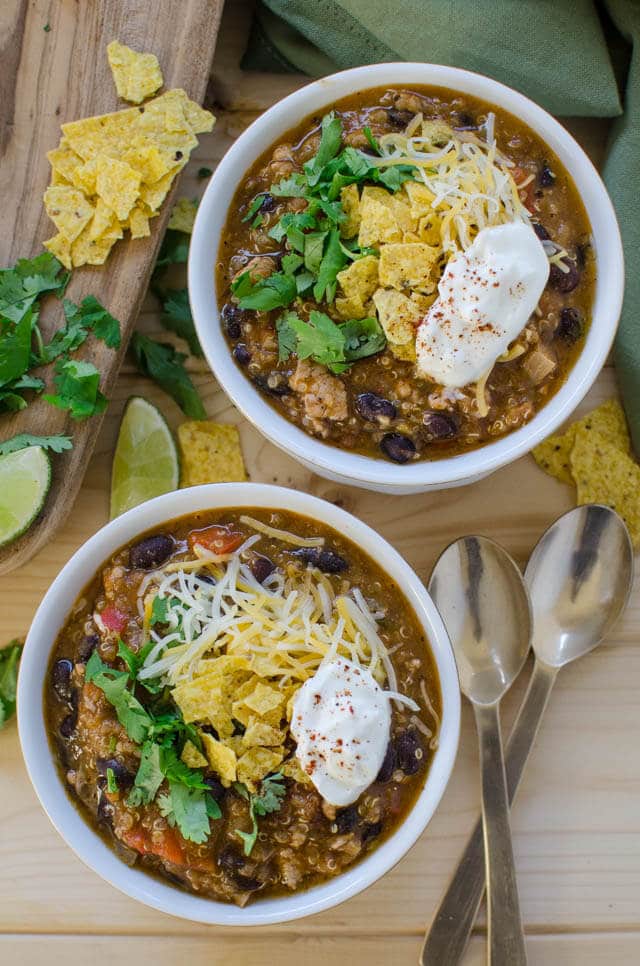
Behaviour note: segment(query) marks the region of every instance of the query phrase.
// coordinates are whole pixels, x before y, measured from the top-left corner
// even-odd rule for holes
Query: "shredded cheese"
[[[278,529],[255,519],[249,516],[244,515],[240,517],[240,522],[265,535],[289,544],[304,547],[320,547],[324,545],[324,537],[311,537],[305,538],[285,530]]]

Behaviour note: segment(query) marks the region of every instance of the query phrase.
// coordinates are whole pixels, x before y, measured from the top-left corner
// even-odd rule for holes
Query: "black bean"
[[[265,193],[260,206],[259,211],[263,213],[269,213],[276,209],[278,203],[276,199],[269,193]]]
[[[576,246],[575,253],[576,262],[580,270],[584,269],[586,264],[588,252],[590,247],[589,243],[581,243]]]
[[[549,279],[549,283],[556,291],[567,294],[574,290],[578,285],[581,279],[581,274],[575,261],[567,259],[563,259],[563,264],[569,270],[564,272],[557,264],[551,264]]]
[[[228,845],[223,848],[218,857],[218,865],[228,873],[237,873],[239,869],[243,868],[245,864],[245,859],[233,845]]]
[[[384,827],[382,821],[378,821],[376,822],[367,823],[362,827],[361,834],[362,842],[364,843],[380,835]]]
[[[395,108],[391,108],[387,110],[388,121],[395,129],[405,129],[415,115],[412,112],[407,110],[400,110]]]
[[[434,439],[446,439],[456,436],[458,429],[458,422],[454,416],[442,412],[426,411],[423,415],[423,423],[429,436]]]
[[[303,547],[291,552],[293,556],[311,566],[316,568],[325,573],[331,573],[335,574],[340,573],[348,569],[349,565],[346,559],[333,551],[317,548]]]
[[[66,703],[71,700],[72,689],[71,677],[73,669],[73,663],[67,659],[59,659],[53,666],[51,674],[52,678],[52,686],[59,700]]]
[[[350,832],[357,826],[359,817],[357,808],[354,804],[339,811],[332,825],[334,824],[338,833],[343,834]]]
[[[454,126],[458,129],[467,130],[474,130],[478,128],[475,119],[468,112],[457,112],[457,122]]]
[[[559,322],[554,333],[555,337],[560,339],[568,344],[573,344],[579,340],[583,331],[583,319],[581,311],[574,307],[566,307],[561,310]]]
[[[272,372],[269,376],[258,374],[253,377],[254,382],[258,387],[262,391],[273,396],[280,397],[291,394],[292,391],[284,374],[276,372]]]
[[[226,303],[223,307],[221,314],[227,335],[232,339],[236,340],[240,338],[242,331],[241,326],[246,317],[246,312],[232,303]]]
[[[383,436],[380,442],[380,447],[385,456],[395,462],[403,464],[409,462],[416,452],[416,448],[414,442],[408,437],[399,433],[388,433]]]
[[[397,735],[395,742],[395,749],[399,768],[407,775],[413,775],[418,771],[421,765],[422,756],[416,756],[416,752],[422,751],[422,743],[416,730],[411,728]]]
[[[241,365],[247,365],[251,359],[251,353],[244,344],[238,344],[233,351],[233,355],[236,361]]]
[[[532,221],[532,227],[537,236],[541,240],[549,240],[550,236],[548,232],[544,226],[540,222]]]
[[[396,406],[390,401],[372,392],[367,392],[358,395],[355,402],[356,411],[366,420],[384,422],[395,419],[397,415]]]
[[[174,542],[172,538],[163,534],[159,534],[145,538],[131,547],[129,554],[130,567],[134,569],[153,569],[162,565],[170,556],[174,548]]]
[[[59,730],[61,735],[65,738],[70,738],[75,731],[77,723],[77,711],[75,710],[67,715],[60,724]]]
[[[99,638],[97,634],[91,634],[85,636],[80,643],[78,647],[78,661],[81,663],[86,664],[99,642]]]
[[[219,777],[216,773],[209,773],[204,776],[204,781],[208,788],[210,793],[214,799],[218,800],[224,797],[226,791]]]
[[[106,824],[111,825],[113,820],[114,810],[113,806],[105,794],[101,793],[98,800],[97,811],[97,820]]]
[[[545,161],[542,166],[538,174],[538,184],[543,188],[553,187],[556,177]]]
[[[250,560],[249,567],[252,574],[259,583],[263,583],[275,570],[276,566],[267,556],[257,555]]]
[[[98,758],[96,761],[96,766],[99,774],[106,777],[108,769],[112,770],[114,777],[119,788],[123,788],[130,787],[134,781],[134,776],[122,762],[115,758]]]
[[[386,783],[391,779],[397,767],[397,761],[395,748],[393,742],[389,741],[383,761],[376,779],[377,782]]]
[[[233,878],[237,886],[244,891],[255,891],[261,888],[264,883],[254,877],[248,876],[238,873],[236,873]]]

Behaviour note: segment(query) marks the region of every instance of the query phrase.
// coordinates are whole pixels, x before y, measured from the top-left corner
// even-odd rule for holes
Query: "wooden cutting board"
[[[114,38],[141,51],[154,53],[160,62],[166,88],[180,87],[201,104],[206,89],[224,0],[59,0],[4,0],[0,5],[0,197],[2,201],[2,230],[0,234],[0,266],[12,265],[19,257],[30,257],[42,250],[42,242],[56,231],[44,212],[42,197],[50,176],[46,152],[58,144],[61,122],[127,107],[118,100],[106,57],[106,45]],[[90,292],[121,322],[122,346],[115,352],[91,337],[76,356],[92,363],[102,372],[101,389],[109,399],[146,289],[171,206],[175,185],[159,216],[153,220],[151,238],[117,243],[104,266],[75,269],[66,295],[77,303]],[[26,534],[0,551],[0,573],[6,573],[28,560],[54,535],[70,512],[101,424],[100,416],[76,423],[65,413],[36,398],[21,414],[0,417],[0,441],[22,432],[44,435],[65,434],[73,437],[73,450],[53,457],[53,483],[42,514]],[[47,339],[62,323],[62,305],[54,297],[42,302],[41,327]],[[43,373],[49,391],[51,371]]]

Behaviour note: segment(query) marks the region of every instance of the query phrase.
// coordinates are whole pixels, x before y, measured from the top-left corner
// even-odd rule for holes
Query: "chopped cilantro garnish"
[[[113,706],[117,716],[131,740],[138,744],[142,743],[146,738],[153,720],[132,692],[128,690],[129,678],[129,671],[119,671],[104,663],[101,659],[97,651],[94,651],[86,665],[85,675],[86,681],[93,683],[102,690],[106,698]]]
[[[14,640],[0,650],[0,730],[14,714],[16,707],[16,695],[18,666],[23,647],[21,642]]]
[[[115,774],[112,768],[107,768],[106,770],[107,788],[108,792],[112,794],[118,792],[118,786]]]
[[[164,623],[167,621],[170,608],[170,599],[158,596],[153,599],[150,621],[151,626],[160,623]]]
[[[177,289],[165,289],[155,288],[156,294],[160,297],[162,304],[162,323],[165,328],[175,333],[186,342],[192,355],[202,358],[203,354],[196,332],[191,312],[187,288]]]
[[[294,351],[300,359],[311,358],[337,373],[344,371],[353,361],[375,354],[383,349],[386,343],[384,333],[376,319],[372,317],[338,324],[325,314],[316,310],[312,310],[308,321],[304,321],[294,312],[285,313],[276,321],[279,349],[279,361],[286,361]]]
[[[199,789],[192,789],[169,780],[169,793],[158,796],[158,805],[162,814],[173,828],[176,824],[184,838],[197,844],[201,844],[207,840],[210,833],[210,818],[217,819],[221,817],[221,810],[210,794]]]
[[[261,783],[259,793],[250,795],[245,786],[240,783],[235,783],[234,788],[239,795],[249,801],[249,812],[252,823],[252,832],[246,832],[236,829],[235,834],[242,840],[245,857],[250,855],[256,843],[258,832],[258,818],[279,810],[282,804],[282,799],[286,792],[285,786],[281,783],[283,776],[279,773],[266,777]]]
[[[241,220],[244,222],[250,221],[259,211],[264,201],[265,193],[261,193],[255,196],[255,197],[249,206],[245,214]]]
[[[369,126],[364,126],[363,132],[370,146],[379,156],[381,152],[379,144],[377,140],[372,133]]]
[[[38,298],[45,292],[53,292],[62,296],[71,274],[64,271],[60,262],[50,252],[44,252],[32,259],[20,259],[13,268],[0,269],[0,316],[15,323],[19,321]]]
[[[119,323],[100,303],[94,296],[87,296],[79,306],[67,299],[64,300],[63,305],[66,322],[65,327],[56,331],[50,343],[44,345],[32,362],[37,365],[46,364],[78,348],[86,339],[90,331],[110,348],[119,348],[121,340]]]
[[[164,236],[154,270],[154,275],[157,275],[158,271],[163,269],[172,264],[177,264],[186,263],[188,259],[189,245],[190,235],[175,229],[167,229]]]
[[[258,213],[254,218],[251,224],[251,228],[257,228],[261,226],[264,222],[264,218],[262,214]]]
[[[4,442],[0,442],[0,455],[5,455],[32,446],[38,446],[50,450],[55,453],[59,453],[72,448],[72,442],[70,437],[61,435],[45,437],[37,436],[29,434],[19,434]]]
[[[136,362],[141,373],[151,378],[175,400],[185,414],[193,419],[205,419],[206,413],[201,398],[184,367],[183,363],[186,356],[178,352],[171,345],[157,342],[137,332],[133,336],[131,344]]]
[[[253,282],[249,272],[245,272],[232,283],[232,290],[238,299],[239,306],[243,309],[252,309],[258,311],[269,311],[276,308],[288,306],[295,298],[297,294],[295,281],[292,276],[279,272]]]
[[[205,167],[200,167],[197,172],[197,177],[200,179],[204,179],[210,177],[212,173],[212,169]]]
[[[91,363],[66,358],[59,358],[56,364],[54,382],[57,392],[53,394],[48,394],[43,397],[46,401],[58,408],[68,410],[74,420],[82,420],[99,413],[103,412],[107,405],[107,400],[99,390],[100,378],[100,371]]]
[[[134,807],[149,803],[154,799],[164,779],[164,773],[161,767],[161,749],[160,745],[147,740],[143,745],[138,770],[135,777],[134,784],[127,798],[127,804]]]

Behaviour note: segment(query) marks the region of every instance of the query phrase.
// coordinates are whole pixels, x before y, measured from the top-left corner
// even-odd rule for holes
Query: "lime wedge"
[[[176,489],[179,481],[179,460],[174,438],[163,416],[156,407],[141,397],[132,396],[128,401],[122,419],[112,466],[110,514],[111,519],[151,498]]]
[[[41,446],[32,446],[0,457],[0,546],[10,543],[26,531],[43,507],[49,489],[51,478],[51,466],[49,456]]]

